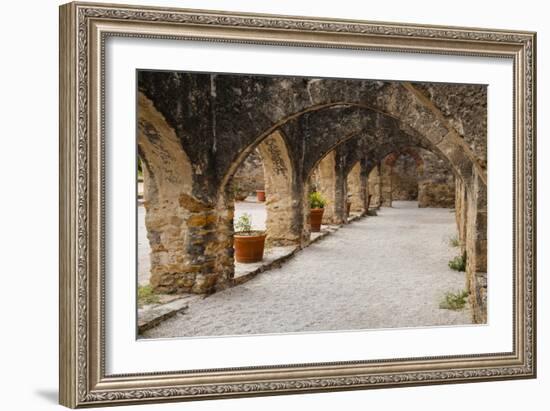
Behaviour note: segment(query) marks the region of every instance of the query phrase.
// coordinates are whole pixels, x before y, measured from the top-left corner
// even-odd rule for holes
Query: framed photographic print
[[[60,11],[60,403],[74,407],[467,382],[536,377],[535,230],[535,33],[510,31],[83,3],[68,3]]]

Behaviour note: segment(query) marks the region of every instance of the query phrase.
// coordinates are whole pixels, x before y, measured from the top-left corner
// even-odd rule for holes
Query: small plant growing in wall
[[[443,309],[456,310],[460,310],[464,308],[466,304],[469,293],[464,290],[456,293],[447,292],[444,297],[443,301],[440,303],[439,308]]]
[[[320,232],[321,226],[324,210],[325,205],[326,206],[327,202],[320,192],[314,191],[309,194],[310,214],[310,226],[311,232]]]
[[[465,251],[462,255],[458,256],[457,256],[448,262],[448,266],[453,270],[463,272],[466,270],[466,255]]]
[[[257,262],[262,260],[264,251],[266,234],[263,231],[253,230],[251,214],[243,213],[234,224],[235,230],[234,240],[235,258],[237,262],[244,263],[250,263]]]

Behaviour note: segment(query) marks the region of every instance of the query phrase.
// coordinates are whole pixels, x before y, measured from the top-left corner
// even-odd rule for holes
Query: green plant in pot
[[[234,226],[235,228],[234,240],[235,258],[238,263],[250,263],[262,261],[264,251],[266,235],[264,231],[253,230],[251,215],[246,213],[239,217]]]
[[[327,203],[326,199],[322,196],[320,192],[315,191],[309,194],[310,212],[310,224],[312,232],[318,232],[320,231],[324,209]]]

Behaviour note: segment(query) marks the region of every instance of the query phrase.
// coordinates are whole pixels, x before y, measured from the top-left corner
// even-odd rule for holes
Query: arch
[[[405,149],[393,151],[389,154],[381,161],[380,166],[381,202],[384,206],[392,207],[395,199],[395,192],[398,187],[403,185],[403,175],[396,174],[395,167],[399,160],[406,161],[408,157],[414,161],[414,179],[412,182],[410,175],[405,181],[407,195],[407,199],[418,199],[419,183],[419,176],[422,175],[424,162],[418,152],[410,147],[403,148]],[[403,170],[406,174],[406,169]]]
[[[311,79],[300,77],[280,77],[161,72],[140,73],[138,84],[140,94],[147,98],[168,130],[156,142],[162,147],[175,147],[177,153],[185,152],[187,160],[179,169],[180,173],[191,164],[191,181],[186,182],[184,190],[179,176],[173,176],[174,186],[180,185],[170,203],[174,220],[167,227],[197,224],[203,234],[202,238],[196,237],[192,247],[180,239],[181,231],[165,229],[158,236],[174,235],[172,241],[181,243],[178,247],[192,256],[162,255],[159,248],[159,264],[168,267],[171,263],[178,274],[166,284],[178,289],[202,292],[211,289],[222,279],[232,277],[232,210],[227,201],[227,182],[248,153],[278,130],[286,145],[289,161],[294,171],[294,196],[304,219],[305,195],[304,185],[312,169],[328,153],[354,137],[364,134],[373,150],[366,158],[365,169],[374,166],[384,151],[407,145],[422,147],[447,160],[462,183],[460,187],[467,192],[468,212],[468,232],[474,233],[483,229],[483,214],[486,201],[486,175],[482,153],[474,152],[475,138],[466,138],[468,133],[480,133],[472,127],[468,112],[455,109],[461,104],[448,104],[447,91],[456,86],[442,84],[418,85],[404,82],[334,79]],[[188,263],[197,275],[180,275],[180,267]],[[151,153],[144,152],[143,157],[150,165],[162,162],[162,155],[150,160]],[[472,93],[485,93],[470,85]],[[473,243],[467,239],[470,248],[476,252]],[[154,142],[155,138],[152,134],[147,141]],[[481,265],[476,263],[474,269],[479,270]],[[145,123],[139,133],[145,133]]]
[[[417,151],[410,147],[406,147],[405,149],[391,153],[387,156],[385,161],[388,166],[393,167],[399,158],[403,156],[409,156],[413,158],[416,164],[417,168],[422,169],[424,165],[424,161]]]
[[[346,79],[309,78],[296,76],[280,77],[251,75],[211,74],[149,71],[140,73],[138,85],[140,90],[153,100],[159,109],[175,129],[184,146],[193,145],[192,162],[205,167],[209,164],[215,164],[214,171],[221,186],[225,185],[223,181],[224,176],[232,175],[230,168],[237,161],[241,149],[255,144],[292,119],[305,116],[309,113],[337,107],[354,107],[400,121],[400,128],[410,134],[409,129],[429,140],[433,151],[439,150],[447,159],[468,188],[472,186],[474,171],[486,185],[483,153],[475,154],[472,148],[475,144],[471,137],[467,141],[465,133],[471,133],[475,137],[483,138],[483,127],[475,127],[476,122],[472,117],[478,112],[461,110],[460,94],[466,100],[475,94],[486,106],[486,90],[483,86],[434,83],[413,84],[405,82]],[[195,153],[200,149],[213,148],[214,161],[207,163]],[[467,88],[468,93],[457,93],[457,88]]]
[[[343,137],[325,139],[321,138],[317,139],[327,145],[322,151],[327,152],[340,144],[344,141],[364,132],[374,132],[388,129],[410,137],[409,145],[417,145],[427,149],[446,159],[452,167],[454,172],[462,178],[468,187],[474,169],[480,170],[482,178],[486,173],[465,154],[466,148],[457,142],[454,134],[435,137],[422,134],[418,129],[405,122],[397,115],[379,110],[368,105],[350,102],[337,102],[327,104],[317,105],[308,107],[301,111],[293,113],[262,131],[247,148],[236,154],[221,180],[221,186],[225,185],[228,179],[235,171],[237,166],[259,143],[276,130],[282,130],[289,140],[289,156],[295,160],[307,158],[307,153],[302,153],[299,143],[294,148],[292,142],[297,139],[292,138],[293,133],[303,137],[307,128],[303,123],[316,123],[340,126],[340,132],[331,131],[331,135],[343,135]],[[323,127],[319,125],[314,128],[325,131],[329,134],[330,127]],[[342,122],[333,119],[345,120],[350,127],[342,127]],[[307,181],[307,172],[312,169],[314,165],[310,165],[303,178]],[[347,132],[342,131],[347,128]]]

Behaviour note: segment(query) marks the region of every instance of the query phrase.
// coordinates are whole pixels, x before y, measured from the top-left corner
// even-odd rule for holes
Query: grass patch
[[[439,308],[443,309],[456,310],[460,310],[464,308],[466,304],[469,293],[464,290],[457,293],[447,292],[442,302],[440,303]]]
[[[466,268],[466,252],[461,255],[456,257],[448,262],[448,265],[452,270],[464,272]]]
[[[460,244],[460,242],[457,236],[455,236],[457,235],[453,236],[449,239],[449,243],[451,247],[458,247]]]
[[[159,304],[160,300],[159,296],[155,293],[150,285],[143,286],[139,285],[138,288],[138,307],[142,308],[141,307],[145,305],[154,304]]]

